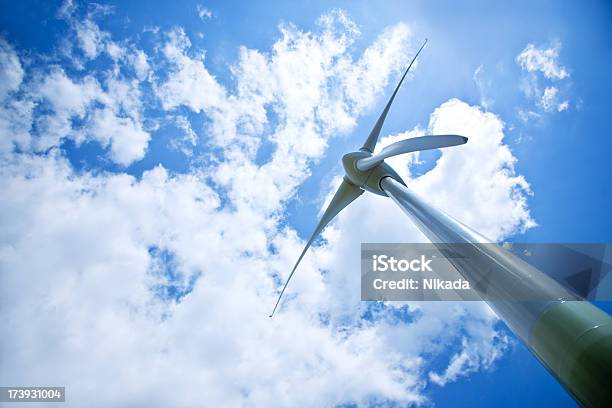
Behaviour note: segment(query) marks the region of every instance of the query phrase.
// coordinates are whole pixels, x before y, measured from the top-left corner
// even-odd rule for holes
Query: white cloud
[[[41,115],[36,118],[37,127],[40,131],[38,137],[34,138],[34,150],[43,151],[60,144],[62,139],[67,138],[82,139],[81,135],[72,133],[71,118],[85,119],[89,106],[103,93],[97,79],[88,75],[79,82],[75,82],[65,74],[63,69],[55,67],[39,82],[33,85],[34,90],[32,93],[37,101],[48,103],[51,112],[45,115]]]
[[[204,65],[204,56],[200,55],[192,59],[184,53],[192,44],[182,29],[176,29],[169,34],[169,40],[165,45],[163,49],[164,56],[175,65],[175,69],[170,74],[169,79],[159,87],[158,93],[164,109],[168,110],[181,105],[187,105],[194,111],[199,112],[207,108],[219,105],[224,96],[224,90],[217,82],[213,76],[209,74]]]
[[[556,87],[551,86],[546,88],[543,93],[541,99],[540,104],[545,111],[549,111],[553,109],[557,98],[558,90]]]
[[[11,93],[19,89],[24,76],[24,71],[17,55],[15,51],[4,39],[0,38],[0,103]]]
[[[27,148],[29,143],[29,130],[31,126],[33,105],[32,101],[17,100],[9,97],[15,92],[19,90],[23,81],[25,73],[20,61],[19,57],[11,45],[7,43],[4,39],[0,38],[0,153],[10,151],[16,146],[20,148]]]
[[[492,329],[490,326],[482,325],[481,329],[486,332],[482,335],[486,340],[476,343],[466,339],[462,339],[462,349],[452,357],[447,367],[442,374],[430,372],[429,377],[431,381],[438,385],[443,386],[450,382],[454,382],[459,378],[481,370],[490,370],[493,366],[494,362],[508,349],[509,343],[508,337]]]
[[[70,17],[74,11],[75,10],[75,6],[72,0],[64,0],[58,9],[57,16],[58,18],[62,18],[66,19]]]
[[[116,61],[124,57],[126,50],[118,44],[112,41],[108,41],[106,45],[106,51],[109,56],[115,61]]]
[[[197,12],[199,17],[202,21],[204,21],[213,17],[213,12],[208,9],[199,3],[196,8],[197,8]]]
[[[556,110],[558,112],[566,111],[569,107],[569,101],[566,100],[562,102],[559,101],[559,89],[554,86],[549,86],[544,89],[538,104],[544,111],[549,112]]]
[[[491,113],[487,113],[458,100],[450,100],[435,110],[430,119],[429,130],[432,134],[446,134],[453,133],[467,136],[469,140],[467,144],[457,148],[445,149],[433,170],[415,180],[414,189],[424,197],[432,197],[430,201],[448,213],[495,241],[526,230],[536,225],[529,212],[526,197],[532,193],[524,177],[515,173],[514,166],[516,160],[508,146],[504,144],[504,124],[499,117]]]
[[[0,106],[0,158],[5,153],[10,152],[16,147],[28,151],[30,148],[31,137],[30,136],[30,131],[32,124],[32,117],[35,104],[29,100],[14,100]]]
[[[72,0],[65,0],[58,10],[57,17],[66,21],[74,33],[76,40],[76,44],[84,56],[86,60],[94,60],[104,51],[115,61],[123,57],[126,50],[117,43],[112,41],[110,33],[100,29],[99,25],[95,21],[98,16],[112,14],[114,8],[109,5],[103,5],[96,3],[91,3],[87,5],[87,11],[83,18],[79,18],[80,7],[74,4]],[[65,55],[72,61],[73,65],[79,69],[84,69],[84,62],[80,56],[74,54],[73,49],[75,45],[74,38],[66,38],[62,47]]]
[[[526,124],[527,123],[531,120],[533,119],[537,119],[541,117],[541,114],[538,113],[530,110],[525,110],[520,108],[518,109],[517,110],[517,114],[519,118],[522,122]]]
[[[247,209],[234,213],[218,209],[219,197],[197,176],[170,177],[161,167],[144,174],[140,182],[126,175],[104,176],[76,176],[60,158],[23,158],[16,168],[3,167],[4,176],[16,170],[15,177],[3,177],[2,186],[12,198],[2,202],[2,214],[10,214],[16,218],[2,220],[2,271],[22,271],[3,275],[2,298],[6,306],[1,311],[14,318],[2,329],[2,353],[20,361],[10,373],[2,369],[2,379],[23,382],[52,378],[70,386],[72,402],[89,405],[156,404],[188,406],[197,401],[206,405],[319,405],[390,397],[399,401],[417,401],[423,398],[410,390],[415,386],[409,374],[402,373],[394,355],[378,342],[373,329],[338,332],[318,322],[312,312],[283,313],[273,320],[266,318],[274,296],[270,273],[286,266],[267,251],[265,232],[270,221]],[[150,284],[160,282],[153,274],[154,260],[148,250],[152,245],[167,250],[175,257],[178,270],[187,277],[202,273],[192,292],[179,304],[158,299]],[[32,281],[28,294],[11,291],[26,281]],[[102,395],[90,390],[102,381],[108,386]],[[36,249],[37,257],[24,257],[20,255]],[[37,330],[45,330],[44,341],[32,341],[40,337]],[[203,388],[215,391],[204,395],[197,391]],[[131,376],[126,363],[140,375]],[[25,320],[39,323],[22,325]],[[373,379],[362,376],[366,370]],[[293,246],[301,245],[292,237]],[[27,170],[29,178],[21,176]]]
[[[197,133],[193,129],[191,123],[187,117],[178,115],[175,119],[175,126],[182,131],[182,137],[176,137],[171,139],[170,143],[170,147],[181,151],[187,156],[191,156],[193,153],[193,148],[197,145],[199,137]]]
[[[186,106],[195,112],[204,113],[213,119],[209,129],[210,142],[225,149],[225,159],[214,178],[223,186],[231,186],[232,199],[236,202],[254,202],[264,206],[266,211],[279,210],[277,196],[286,197],[308,174],[307,161],[321,157],[328,137],[347,131],[355,126],[354,118],[369,108],[387,83],[389,75],[397,70],[407,58],[409,30],[404,24],[389,27],[364,52],[358,60],[353,61],[347,50],[358,34],[355,24],[341,11],[336,10],[320,19],[318,31],[304,32],[291,25],[280,26],[282,37],[273,45],[271,54],[267,55],[255,50],[241,49],[238,63],[231,68],[236,81],[237,94],[229,94],[206,69],[202,55],[192,49],[190,41],[182,30],[173,31],[163,49],[164,55],[174,66],[167,79],[158,86],[157,94],[166,110]],[[258,168],[251,162],[257,150],[261,133],[268,124],[267,109],[272,110],[279,121],[268,138],[276,147],[269,162]]]
[[[528,72],[541,72],[546,78],[559,80],[569,77],[569,74],[566,68],[559,64],[559,54],[561,47],[561,43],[557,40],[550,48],[539,48],[530,43],[525,48],[516,58],[517,63],[521,66],[522,69]]]
[[[100,30],[96,23],[91,20],[87,19],[75,25],[75,28],[79,45],[87,58],[92,59],[96,58],[104,46],[103,44],[108,35],[109,34]]]
[[[94,111],[88,130],[94,139],[99,140],[103,147],[110,145],[111,153],[111,158],[117,163],[124,165],[128,165],[135,161],[143,158],[145,153],[146,148],[150,139],[150,135],[144,131],[139,123],[128,117],[119,117],[114,114],[112,110],[107,108]]]
[[[484,303],[392,304],[389,308],[409,307],[413,322],[397,322],[379,305],[373,305],[374,320],[360,319],[366,305],[359,301],[359,241],[423,239],[418,231],[388,199],[366,195],[348,208],[324,233],[325,241],[306,256],[277,317],[267,318],[282,280],[304,243],[284,221],[284,208],[336,132],[353,130],[358,116],[371,109],[409,55],[410,29],[402,23],[388,28],[354,61],[348,50],[359,34],[355,24],[340,10],[321,17],[319,28],[310,32],[286,24],[270,52],[243,48],[234,67],[235,87],[226,88],[208,72],[202,55],[179,28],[169,33],[161,57],[173,66],[167,76],[155,71],[156,64],[147,64],[159,102],[180,128],[193,138],[191,123],[177,111],[186,108],[206,117],[208,142],[219,153],[209,165],[178,176],[158,165],[138,178],[122,173],[75,171],[56,148],[41,156],[27,152],[7,154],[0,165],[0,284],[1,356],[0,383],[66,383],[72,404],[83,406],[219,405],[230,406],[318,406],[396,402],[407,405],[427,402],[422,390],[429,380],[442,384],[479,369],[489,369],[505,350],[504,335],[493,328],[497,320]],[[503,124],[497,116],[453,99],[432,112],[428,130],[437,133],[461,133],[471,138],[467,145],[445,151],[432,171],[410,180],[408,167],[415,156],[395,158],[393,163],[419,194],[495,240],[534,225],[525,202],[529,184],[513,171],[514,158],[503,142]],[[33,100],[48,104],[51,112],[35,118],[43,130],[33,136],[40,145],[56,147],[63,138],[92,139],[109,146],[111,159],[126,165],[145,154],[149,136],[143,125],[143,96],[138,85],[144,74],[130,81],[115,72],[99,80],[93,73],[76,79],[58,67],[26,83]],[[448,346],[465,337],[462,346],[445,371],[430,374],[427,358],[444,355]],[[266,164],[254,163],[263,137],[275,148]],[[158,295],[174,291],[185,295],[179,300]],[[83,121],[82,129],[72,125],[75,118]]]
[[[395,73],[399,74],[408,61],[408,55],[406,51],[406,44],[411,35],[411,31],[407,25],[401,23],[387,28],[368,49],[364,52],[362,57],[352,65],[346,78],[343,83],[345,92],[354,110],[358,111],[372,105],[373,99],[379,96],[381,91],[387,86],[390,75]],[[418,67],[418,60],[411,71],[412,75]]]
[[[568,102],[567,100],[562,102],[557,105],[557,111],[560,112],[567,110],[569,107],[569,100]]]
[[[96,79],[91,76],[86,76],[80,83],[74,82],[69,78],[63,70],[59,68],[55,68],[45,77],[43,81],[37,89],[40,96],[50,102],[52,108],[56,111],[82,116],[86,113],[86,109],[89,104],[102,93],[101,87]]]
[[[33,88],[40,99],[49,103],[53,113],[39,116],[37,120],[40,130],[39,135],[35,140],[35,150],[42,151],[61,144],[63,138],[72,138],[79,144],[88,139],[99,141],[103,147],[110,146],[111,159],[119,164],[127,165],[143,157],[151,136],[142,127],[140,116],[140,94],[134,83],[111,77],[106,82],[106,92],[94,77],[88,75],[79,82],[75,82],[67,76],[63,70],[56,68]],[[73,128],[72,121],[76,117],[84,122],[83,128]],[[102,105],[103,109],[93,109],[97,105]]]
[[[516,57],[516,61],[526,73],[521,79],[520,88],[527,99],[531,101],[537,106],[534,110],[540,110],[540,113],[532,111],[534,108],[528,109],[518,108],[519,119],[525,123],[532,119],[542,117],[541,112],[561,112],[569,109],[569,100],[560,101],[558,100],[568,93],[569,85],[565,82],[569,76],[569,71],[558,62],[561,45],[560,41],[555,41],[550,48],[539,48],[529,43],[522,52]],[[544,82],[544,89],[542,90],[541,82]]]
[[[133,67],[136,73],[137,77],[140,81],[146,80],[150,71],[150,66],[148,62],[148,58],[146,54],[142,50],[138,50],[131,55],[131,59]]]
[[[492,85],[490,80],[485,80],[485,74],[484,65],[478,66],[473,75],[473,79],[478,89],[480,96],[480,104],[485,110],[489,110],[492,106],[495,101],[489,96],[491,87]]]

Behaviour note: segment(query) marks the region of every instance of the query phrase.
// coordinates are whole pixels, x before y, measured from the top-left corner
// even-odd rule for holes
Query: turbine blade
[[[288,284],[305,254],[308,249],[319,234],[325,227],[335,216],[363,193],[364,191],[349,182],[345,178],[342,182],[324,213],[313,233],[303,250],[292,270],[280,294],[273,310],[269,317],[273,316],[278,306]]]
[[[365,171],[379,165],[386,158],[416,151],[420,151],[448,147],[464,144],[468,141],[467,137],[456,135],[439,135],[437,136],[426,136],[416,137],[396,142],[382,149],[379,153],[372,156],[361,159],[356,162],[356,166],[360,171]]]
[[[366,151],[373,152],[379,136],[382,127],[387,114],[394,99],[403,81],[416,59],[426,44],[428,40],[426,38],[423,44],[413,58],[400,80],[387,104],[361,149]]]

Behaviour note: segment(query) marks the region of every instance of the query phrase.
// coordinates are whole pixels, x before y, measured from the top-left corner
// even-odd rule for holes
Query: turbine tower
[[[475,282],[474,289],[581,406],[591,407],[608,406],[612,401],[612,319],[609,315],[564,287],[547,275],[487,239],[472,229],[432,206],[409,189],[404,181],[384,160],[405,153],[456,146],[467,143],[467,137],[455,135],[420,136],[396,142],[384,148],[377,154],[373,153],[383,124],[392,103],[408,72],[426,44],[426,39],[404,73],[372,130],[360,150],[346,154],[342,159],[345,175],[343,180],[300,255],[281,291],[270,317],[274,315],[288,284],[305,254],[315,239],[332,219],[365,191],[391,198],[415,223],[422,232],[441,250],[461,251],[461,256],[447,259],[467,281]]]

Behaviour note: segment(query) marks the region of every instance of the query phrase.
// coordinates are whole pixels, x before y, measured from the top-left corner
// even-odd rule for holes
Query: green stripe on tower
[[[612,317],[587,301],[565,301],[553,304],[545,311],[532,328],[529,344],[537,356],[560,381],[581,405],[588,407],[605,407],[612,406]]]

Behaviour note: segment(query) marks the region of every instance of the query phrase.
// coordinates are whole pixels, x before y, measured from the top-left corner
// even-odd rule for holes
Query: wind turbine
[[[447,259],[465,279],[473,283],[477,293],[523,342],[534,355],[580,405],[590,407],[608,406],[612,398],[612,317],[560,284],[549,276],[495,244],[472,229],[432,206],[409,189],[401,178],[384,160],[405,153],[460,145],[467,142],[467,137],[456,135],[422,136],[399,141],[384,148],[377,154],[373,153],[383,124],[392,103],[405,77],[427,42],[426,39],[407,68],[361,149],[347,154],[342,159],[345,176],[294,266],[280,294],[270,317],[274,315],[288,284],[309,247],[324,228],[332,219],[365,191],[391,198],[416,224],[419,228],[439,249],[459,252],[459,256]]]
[[[373,153],[386,117],[400,87],[416,59],[427,43],[426,39],[406,69],[384,109],[362,147],[358,151],[349,153],[343,156],[342,161],[345,172],[344,178],[295,264],[280,294],[270,317],[273,316],[288,285],[298,266],[310,246],[325,227],[335,216],[366,191],[379,195],[388,196],[381,186],[381,181],[388,177],[393,179],[405,186],[404,180],[383,160],[390,157],[412,152],[441,148],[465,144],[468,139],[462,136],[456,135],[421,136],[399,141],[385,147],[377,154]]]

